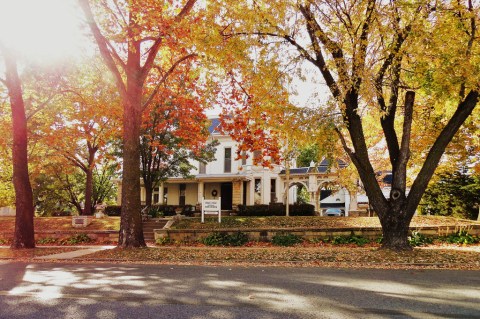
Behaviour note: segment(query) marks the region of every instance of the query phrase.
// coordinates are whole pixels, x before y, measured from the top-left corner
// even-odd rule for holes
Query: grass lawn
[[[217,218],[206,218],[206,222],[202,224],[199,218],[193,219],[185,219],[174,225],[173,229],[209,229],[232,228],[292,228],[296,227],[301,228],[345,228],[368,227],[381,227],[378,217],[238,217],[232,216],[222,218],[222,224],[217,223]],[[417,228],[433,226],[448,226],[457,227],[472,225],[478,222],[438,216],[417,216],[412,219],[411,226]]]
[[[174,229],[208,229],[231,228],[337,228],[368,227],[381,227],[378,218],[374,217],[246,217],[231,216],[222,218],[222,224],[218,223],[216,218],[206,218],[206,222],[202,224],[199,218],[191,218],[182,220],[173,226]],[[475,221],[461,220],[449,217],[431,216],[418,216],[413,218],[411,226],[417,228],[433,226],[442,226],[459,227],[471,225],[480,223]],[[36,217],[34,220],[35,226],[35,230],[48,230],[52,231],[57,230],[80,230],[73,227],[71,217]],[[120,221],[120,217],[106,217],[99,219],[93,218],[91,224],[81,230],[119,230]],[[13,233],[14,229],[15,217],[0,217],[0,232]]]

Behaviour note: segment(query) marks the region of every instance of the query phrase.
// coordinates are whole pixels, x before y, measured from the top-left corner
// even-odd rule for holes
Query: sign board
[[[83,227],[87,227],[92,221],[92,217],[90,216],[72,216],[72,226],[76,228]]]
[[[219,196],[218,200],[207,199],[207,201],[204,197],[202,200],[202,207],[201,222],[204,223],[204,217],[206,214],[217,215],[218,215],[218,222],[221,223],[221,199]]]

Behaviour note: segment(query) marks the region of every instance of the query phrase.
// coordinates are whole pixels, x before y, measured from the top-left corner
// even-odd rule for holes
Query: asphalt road
[[[184,318],[194,319],[209,318],[215,319],[258,318],[270,319],[284,318],[480,318],[480,271],[424,270],[397,270],[301,268],[265,268],[144,265],[38,263],[0,262],[0,318],[69,318],[73,319],[110,318]]]

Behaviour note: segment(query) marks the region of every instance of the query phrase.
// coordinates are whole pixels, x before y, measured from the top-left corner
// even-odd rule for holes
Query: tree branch
[[[465,53],[466,59],[469,59],[471,55],[472,49],[476,34],[476,23],[475,16],[473,12],[473,4],[471,0],[469,0],[468,3],[469,7],[468,8],[469,13],[473,16],[470,19],[470,32],[466,33],[469,34],[469,40],[467,44],[467,48]],[[464,99],[466,88],[466,84],[464,79],[461,84],[460,91],[459,93],[460,99]]]
[[[300,5],[299,8],[302,14],[305,18],[307,23],[307,27],[311,29],[312,33],[325,47],[329,51],[333,58],[338,71],[338,76],[341,83],[349,83],[347,76],[347,65],[344,56],[343,51],[339,44],[328,37],[321,26],[319,24],[311,11],[309,6]]]
[[[180,12],[175,18],[175,22],[180,22],[185,16],[189,14],[197,0],[188,0],[187,2]]]
[[[151,103],[158,92],[160,88],[164,83],[170,74],[172,74],[178,65],[185,61],[189,59],[197,56],[197,54],[193,54],[193,53],[188,55],[184,56],[175,62],[169,69],[162,77],[157,84],[155,88],[146,101],[143,105],[143,109],[146,109],[150,104]]]
[[[401,57],[398,57],[401,48],[411,29],[409,24],[404,31],[397,32],[393,43],[393,48],[392,50],[384,61],[374,81],[376,90],[377,100],[381,109],[384,113],[381,119],[381,123],[385,138],[387,143],[391,165],[394,167],[400,152],[398,138],[394,128],[398,95],[401,67]],[[393,65],[391,91],[388,107],[386,104],[383,94],[383,83],[386,71]]]
[[[362,80],[363,69],[365,68],[366,53],[368,44],[368,37],[372,20],[374,15],[373,14],[375,11],[375,0],[369,0],[367,6],[365,15],[366,17],[362,25],[362,31],[359,39],[360,41],[358,55],[356,50],[354,50],[354,53],[352,65],[352,74],[354,77],[354,81],[353,86],[359,91]]]
[[[479,91],[472,90],[458,106],[456,111],[442,131],[431,148],[423,165],[412,186],[408,198],[407,207],[407,211],[411,211],[413,214],[427,186],[429,181],[433,174],[446,148],[458,130],[477,105],[479,97]]]
[[[148,75],[148,74],[153,66],[157,54],[160,48],[160,46],[163,40],[163,36],[159,34],[159,37],[155,39],[154,43],[152,45],[148,51],[148,55],[146,60],[140,72],[140,81],[143,83]]]
[[[114,55],[109,48],[109,47],[114,51],[109,45],[107,40],[102,34],[95,20],[88,0],[78,0],[79,4],[83,11],[85,15],[89,26],[96,41],[99,48],[101,54],[107,66],[114,76],[116,85],[123,100],[127,99],[126,89],[125,84],[118,68],[112,55],[119,56],[115,51]]]
[[[340,90],[337,83],[331,73],[325,61],[317,36],[323,33],[323,31],[316,21],[311,12],[310,9],[300,5],[300,9],[307,22],[306,26],[314,50],[316,55],[316,60],[309,60],[318,68],[325,80],[332,94],[335,98],[339,98],[341,94]],[[339,53],[336,54],[337,58],[334,56],[336,62],[337,68],[341,65],[346,66],[342,63],[338,63],[337,59],[343,59],[343,54],[340,49]],[[339,70],[339,77],[341,81],[345,80],[344,74],[340,68]],[[319,38],[321,42],[325,41],[328,43],[332,42],[325,36]],[[339,49],[337,45],[337,52]]]
[[[415,95],[414,91],[407,91],[405,97],[404,119],[403,126],[403,131],[401,145],[401,149],[398,160],[393,170],[394,174],[393,176],[392,191],[395,189],[399,190],[402,193],[404,193],[406,189],[406,171],[407,165],[410,155],[410,151],[411,129],[413,118],[413,110]]]

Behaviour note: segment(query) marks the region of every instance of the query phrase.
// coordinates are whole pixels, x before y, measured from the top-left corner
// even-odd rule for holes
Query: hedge
[[[239,210],[237,214],[239,216],[286,216],[286,205],[279,203],[275,203],[268,205],[256,205],[250,206],[242,205],[238,205]],[[315,214],[314,206],[309,204],[294,204],[289,206],[289,216],[314,216]]]
[[[182,208],[182,214],[188,216],[193,215],[192,205],[186,205],[182,206],[174,205],[152,205],[148,210],[148,214],[152,217],[170,216],[174,216],[177,208]],[[121,216],[121,206],[117,205],[110,205],[105,208],[105,214],[109,216]],[[145,205],[141,205],[142,209],[145,208]]]

